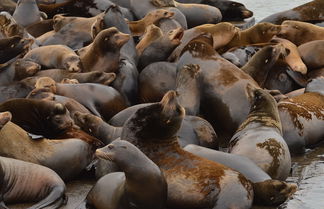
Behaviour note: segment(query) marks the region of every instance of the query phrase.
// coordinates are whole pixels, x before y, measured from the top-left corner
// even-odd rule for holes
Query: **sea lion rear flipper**
[[[67,197],[65,194],[65,186],[57,186],[53,188],[53,189],[47,197],[29,208],[27,209],[34,209],[43,208],[45,207],[49,209],[54,209],[59,208],[59,207],[67,202]]]

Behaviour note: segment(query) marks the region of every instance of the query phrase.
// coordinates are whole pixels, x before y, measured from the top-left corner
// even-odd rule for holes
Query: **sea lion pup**
[[[252,57],[241,69],[246,73],[250,75],[259,85],[262,89],[263,88],[267,79],[269,73],[272,69],[274,65],[280,57],[285,57],[287,53],[285,47],[281,44],[276,44],[278,45],[270,46],[266,46],[261,49],[254,55]]]
[[[10,111],[12,115],[12,121],[23,128],[28,132],[39,135],[42,135],[49,138],[52,138],[68,129],[73,126],[73,121],[69,115],[65,107],[61,104],[53,101],[37,100],[21,98],[9,100],[0,104],[0,111]]]
[[[147,46],[148,46],[153,42],[159,38],[163,36],[163,34],[160,28],[152,24],[145,29],[145,32],[142,38],[138,44],[136,46],[137,54],[140,56]]]
[[[282,136],[282,128],[276,101],[271,95],[264,90],[256,88],[248,84],[246,90],[251,103],[251,107],[250,112],[246,120],[241,125],[230,141],[229,146],[229,152],[233,154],[239,154],[247,157],[257,164],[260,168],[270,175],[271,178],[280,180],[284,180],[288,177],[291,167],[291,159],[289,149]]]
[[[19,25],[20,25],[24,27],[28,27],[28,26],[47,18],[47,15],[44,13],[39,11],[39,9],[37,5],[36,0],[20,0],[17,2],[17,6],[14,13],[13,12],[13,17]],[[25,12],[28,11],[28,13]]]
[[[40,201],[29,208],[47,208],[47,207],[55,209],[66,204],[67,198],[65,195],[65,185],[62,179],[52,170],[46,167],[32,163],[5,157],[0,157],[0,179],[1,187],[0,191],[1,203],[0,201],[1,208],[7,208],[4,203],[18,203],[34,201],[33,202]]]
[[[252,161],[248,158],[244,156],[228,153],[223,152],[196,145],[190,144],[183,148],[187,151],[199,156],[224,165],[233,169],[241,173],[249,180],[253,183],[254,196],[254,202],[263,205],[280,205],[285,201],[295,192],[297,188],[295,184],[286,183],[282,181],[270,179],[272,178],[260,168]]]
[[[316,40],[323,40],[324,38],[324,28],[310,23],[307,23],[298,21],[286,20],[281,25],[281,29],[279,33],[277,35],[278,37],[287,39],[292,42],[296,45],[298,46],[305,43]]]
[[[227,45],[216,50],[221,54],[224,53],[230,49],[236,47],[244,46],[248,45],[264,43],[268,42],[276,35],[280,32],[282,26],[269,23],[258,23],[250,28],[243,30],[242,30],[235,34],[235,35]]]
[[[298,47],[298,51],[300,54],[302,59],[307,66],[310,70],[321,69],[319,68],[324,68],[324,61],[322,58],[324,51],[324,40],[314,40],[316,41],[311,41],[301,45]]]
[[[324,21],[323,15],[322,15],[324,11],[324,5],[322,0],[313,0],[289,10],[284,11],[273,14],[261,20],[260,22],[270,22],[274,24],[281,24],[283,21],[288,20],[292,20],[305,22],[316,23]]]
[[[322,76],[311,80],[307,85],[305,89],[305,93],[279,102],[278,107],[281,120],[285,122],[282,123],[283,129],[283,135],[290,149],[291,153],[297,154],[304,153],[306,148],[316,144],[323,140],[324,134],[323,125],[324,127],[324,90],[323,86],[324,82],[324,77]]]
[[[225,22],[220,22],[222,23],[214,24],[206,24],[194,27],[185,31],[184,32],[183,36],[182,36],[180,45],[175,49],[174,50],[170,56],[169,55],[168,61],[175,61],[179,58],[182,51],[189,42],[198,37],[204,34],[210,34],[213,41],[212,45],[214,49],[217,49],[223,47],[229,43],[239,32],[239,28],[235,27],[233,24]]]
[[[155,9],[157,10],[150,11],[145,17],[140,20],[136,21],[128,21],[127,23],[130,29],[133,36],[139,36],[143,35],[147,27],[152,24],[157,24],[158,21],[163,18],[171,18],[174,14],[175,13],[164,9]]]
[[[80,72],[82,69],[81,61],[79,56],[70,48],[66,46],[62,45],[51,45],[49,46],[44,46],[36,48],[33,49],[26,54],[23,58],[23,59],[35,62],[41,65],[43,69],[51,69],[55,68],[59,69],[63,69],[67,70],[71,72]]]
[[[305,75],[307,72],[307,68],[303,61],[296,45],[289,41],[289,40],[276,37],[271,40],[272,43],[281,43],[288,51],[289,49],[289,54],[287,54],[284,58],[285,61],[293,71],[298,72]]]
[[[102,31],[97,35],[92,44],[87,47],[86,51],[82,54],[80,56],[83,68],[83,72],[97,71],[110,72],[114,72],[119,69],[120,57],[120,48],[130,39],[130,35],[123,33],[119,32],[118,28],[112,27]],[[96,56],[93,55],[96,54]]]
[[[220,164],[201,158],[183,150],[178,144],[176,135],[180,127],[186,111],[178,104],[175,91],[169,91],[160,102],[151,104],[136,111],[124,124],[121,139],[126,140],[134,144],[156,164],[158,165],[164,174],[168,187],[168,193],[167,208],[250,208],[253,200],[253,192],[251,183],[241,174]]]
[[[181,43],[181,39],[184,33],[185,32],[184,31],[181,27],[171,30],[166,34],[160,37],[155,40],[145,48],[139,58],[138,65],[138,70],[141,70],[140,71],[150,64],[153,63],[161,61],[165,61],[169,56],[172,51]]]
[[[48,69],[50,70],[46,70],[38,72],[33,76],[44,77],[49,77],[53,79],[53,80],[57,82],[61,82],[64,78],[70,79],[74,79],[78,80],[79,83],[99,83],[105,85],[110,85],[116,78],[116,74],[114,73],[99,72],[97,71],[81,73],[75,73],[69,72],[65,70],[55,69]]]
[[[86,204],[88,208],[105,209],[109,208],[114,209],[122,208],[127,209],[133,208],[150,209],[154,208],[161,209],[165,208],[167,197],[167,185],[163,174],[157,165],[156,165],[135,146],[126,141],[120,140],[115,140],[110,144],[100,149],[96,149],[96,156],[103,159],[115,162],[123,172],[111,173],[101,178],[89,192],[86,199]],[[134,164],[134,160],[137,162]]]

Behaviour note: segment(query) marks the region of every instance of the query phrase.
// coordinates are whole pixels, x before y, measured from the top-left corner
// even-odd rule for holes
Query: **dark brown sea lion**
[[[183,53],[179,59],[176,67],[179,69],[186,65],[193,64],[199,65],[200,69],[200,75],[199,75],[201,90],[200,114],[212,124],[221,141],[226,143],[234,133],[238,127],[245,119],[248,114],[248,110],[250,106],[244,89],[248,83],[253,85],[258,86],[254,79],[233,64],[223,58],[213,49],[211,41],[208,37],[203,36],[193,40],[184,48]]]
[[[28,51],[30,47],[34,40],[22,38],[18,36],[11,36],[13,37],[0,39],[0,64],[3,64],[16,57],[19,55],[23,56]]]
[[[59,69],[63,69],[67,70],[71,72],[80,72],[82,69],[81,61],[80,58],[73,50],[66,46],[62,45],[51,45],[49,46],[44,46],[36,48],[33,49],[26,54],[23,58],[23,59],[35,62],[39,64],[45,69],[51,69],[55,68]]]
[[[168,186],[168,191],[167,208],[173,208],[250,208],[253,200],[253,192],[251,183],[241,174],[220,164],[201,158],[181,149],[177,141],[176,133],[178,132],[185,113],[184,109],[178,104],[176,97],[176,92],[170,90],[159,103],[155,103],[140,109],[128,119],[123,128],[121,139],[126,140],[132,143],[136,146],[154,162],[158,165],[163,172]],[[154,146],[154,152],[151,151]]]
[[[324,38],[324,28],[319,26],[314,25],[309,23],[297,21],[287,20],[281,24],[281,29],[279,33],[278,32],[278,37],[287,39],[292,42],[296,45],[298,46],[305,43],[316,40],[323,40]]]
[[[164,35],[163,34],[160,28],[152,24],[147,27],[143,36],[140,41],[136,46],[137,54],[140,56],[142,53],[151,43],[160,38]]]
[[[324,11],[324,5],[322,0],[314,0],[312,1],[304,4],[289,10],[273,14],[267,17],[260,21],[261,22],[270,22],[274,24],[280,24],[284,21],[287,20],[293,20],[307,22],[315,23],[324,21],[323,15],[322,15]]]
[[[94,147],[79,139],[52,140],[42,139],[33,140],[27,132],[12,122],[8,122],[0,131],[0,155],[42,165],[50,168],[56,172],[62,179],[66,180],[75,177],[93,161]]]
[[[253,201],[262,205],[280,205],[285,201],[296,191],[297,187],[293,184],[289,184],[282,181],[270,179],[272,178],[260,168],[252,161],[248,158],[244,156],[218,151],[196,145],[188,145],[183,149],[201,157],[211,160],[215,162],[220,163],[241,173],[249,180],[253,183],[253,188],[255,196]]]
[[[4,157],[0,157],[0,186],[1,184],[0,195],[1,202],[0,204],[2,208],[7,208],[4,203],[10,203],[33,202],[40,201],[31,207],[34,208],[46,208],[44,207],[58,208],[64,204],[66,204],[67,199],[65,195],[65,185],[62,179],[52,170],[46,167],[39,165],[31,163]]]
[[[52,138],[70,128],[73,124],[73,122],[69,115],[67,110],[62,104],[50,101],[41,100],[25,99],[20,98],[18,99],[12,99],[7,101],[0,104],[0,111],[10,111],[12,115],[12,121],[23,128],[27,131],[34,134],[42,135],[46,137]]]
[[[127,141],[119,140],[115,140],[115,141],[103,148],[96,150],[96,156],[103,159],[115,162],[124,173],[121,172],[109,174],[100,179],[91,190],[87,196],[86,202],[87,206],[93,207],[97,209],[105,209],[108,207],[112,209],[123,208],[127,209],[134,208],[149,209],[154,208],[161,209],[165,208],[167,197],[167,185],[163,174],[157,165],[156,165],[136,147]],[[136,159],[136,165],[131,162]]]
[[[147,27],[152,24],[157,24],[158,21],[163,18],[171,18],[174,14],[174,13],[167,10],[161,9],[156,9],[158,10],[154,10],[145,15],[145,17],[140,20],[127,22],[133,36],[139,36],[143,35]]]
[[[278,104],[279,111],[282,122],[283,131],[283,135],[289,147],[291,153],[301,153],[305,152],[305,147],[308,147],[318,143],[323,139],[324,133],[323,129],[324,123],[324,94],[323,85],[324,81],[323,77],[318,77],[320,78],[313,79],[307,86],[304,94],[280,101]]]
[[[51,19],[47,19],[49,20],[43,20],[39,22],[35,23],[31,25],[26,28],[27,32],[32,35],[32,36],[36,38],[48,32],[53,30],[53,20]]]
[[[42,20],[42,18],[46,20],[47,16],[45,13],[39,11],[39,9],[37,5],[36,0],[19,0],[17,3],[17,4],[14,14],[13,12],[13,17],[20,26],[26,27]],[[28,11],[28,14],[25,12]]]
[[[223,53],[227,51],[232,48],[237,47],[254,44],[263,43],[269,42],[272,38],[280,32],[282,26],[269,23],[258,23],[250,28],[237,32],[230,42],[223,47],[217,50],[218,52]]]
[[[97,35],[92,44],[88,46],[85,50],[80,56],[83,68],[83,72],[97,71],[110,72],[114,72],[119,69],[120,55],[120,48],[130,39],[130,35],[123,33],[119,32],[117,28],[113,27],[112,28],[106,29],[102,31]],[[97,56],[93,56],[94,53]]]
[[[233,24],[225,22],[221,22],[223,23],[213,24],[209,24],[201,25],[191,29],[185,31],[183,35],[183,37],[181,37],[181,43],[172,53],[167,60],[172,61],[176,61],[179,57],[184,47],[192,40],[203,34],[210,34],[212,37],[213,42],[212,44],[215,49],[217,49],[223,47],[229,43],[236,35],[238,32],[239,34],[239,29],[234,26]]]
[[[318,40],[314,41],[311,41],[301,45],[298,48],[298,50],[300,54],[302,59],[310,70],[315,69],[323,68],[324,66],[324,60],[320,57],[323,55],[324,51],[324,40]]]
[[[263,170],[270,175],[272,179],[284,180],[288,177],[291,166],[291,159],[289,149],[285,141],[282,136],[282,128],[276,101],[271,95],[264,90],[253,87],[248,84],[246,90],[250,100],[251,104],[250,112],[247,118],[238,129],[232,138],[229,144],[229,153],[246,156],[258,165]]]

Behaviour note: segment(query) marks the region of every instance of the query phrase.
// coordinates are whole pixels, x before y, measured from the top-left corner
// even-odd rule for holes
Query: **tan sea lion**
[[[160,28],[152,24],[145,29],[145,32],[142,38],[138,44],[136,46],[137,54],[140,56],[147,46],[151,44],[154,41],[159,38],[163,36],[163,34]]]

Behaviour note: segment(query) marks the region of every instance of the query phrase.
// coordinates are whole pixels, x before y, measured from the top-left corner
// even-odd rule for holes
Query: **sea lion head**
[[[87,132],[90,133],[97,132],[97,130],[99,127],[98,125],[102,123],[104,121],[99,117],[89,113],[82,113],[78,111],[76,111],[73,116],[74,119],[76,124],[77,125]]]
[[[10,112],[7,111],[5,112],[0,113],[0,131],[2,127],[6,125],[9,121],[11,121],[12,116]]]
[[[245,30],[246,31],[251,31],[251,33],[250,35],[252,36],[255,43],[262,43],[267,42],[271,40],[273,36],[278,35],[281,29],[281,25],[276,25],[271,23],[265,22],[261,23],[259,23],[254,26],[250,28]]]
[[[37,72],[41,70],[41,65],[38,65],[40,64],[28,60],[18,59],[15,63],[15,78],[16,80],[20,80],[27,77],[32,76],[37,73]]]
[[[184,29],[180,27],[169,31],[168,33],[168,37],[170,41],[173,44],[171,45],[178,46],[181,42],[181,40],[184,34]]]
[[[48,111],[46,119],[46,126],[51,133],[61,133],[71,128],[74,124],[73,120],[70,116],[69,112],[63,104],[54,102],[50,102],[51,104],[47,110]]]
[[[150,12],[146,15],[146,18],[151,18],[155,20],[159,20],[163,18],[168,18],[173,17],[175,13],[164,9],[157,9],[155,10],[154,10]],[[155,22],[154,20],[153,22]]]
[[[161,101],[139,109],[125,122],[121,136],[121,139],[150,140],[160,141],[163,140],[167,140],[173,137],[175,137],[180,127],[185,114],[185,109],[179,105],[177,98],[178,94],[174,91],[168,91],[164,96]]]
[[[33,99],[40,99],[53,101],[55,100],[55,96],[53,92],[48,88],[36,88],[34,89],[28,94],[26,98]]]
[[[119,31],[116,27],[111,27],[100,32],[96,37],[94,41],[94,45],[99,48],[101,52],[105,54],[107,50],[114,50],[119,49],[129,40],[131,36],[128,34],[123,33]]]
[[[56,93],[56,83],[52,78],[48,77],[41,77],[36,80],[35,88],[45,88],[49,89],[52,93]]]
[[[76,55],[69,55],[65,57],[63,61],[63,67],[70,72],[81,72],[82,70],[82,66],[80,57]]]
[[[258,203],[262,203],[262,205],[277,206],[281,204],[287,200],[290,196],[296,192],[297,188],[296,184],[291,184],[283,182],[284,181],[274,180],[270,179],[262,182],[255,183],[253,184],[253,188],[255,196],[254,200]]]
[[[281,29],[277,36],[288,40],[292,42],[298,46],[304,43],[303,39],[305,39],[303,37],[307,36],[307,33],[313,29],[310,28],[317,27],[319,26],[314,26],[313,24],[304,22],[288,20],[285,20],[281,25]]]

